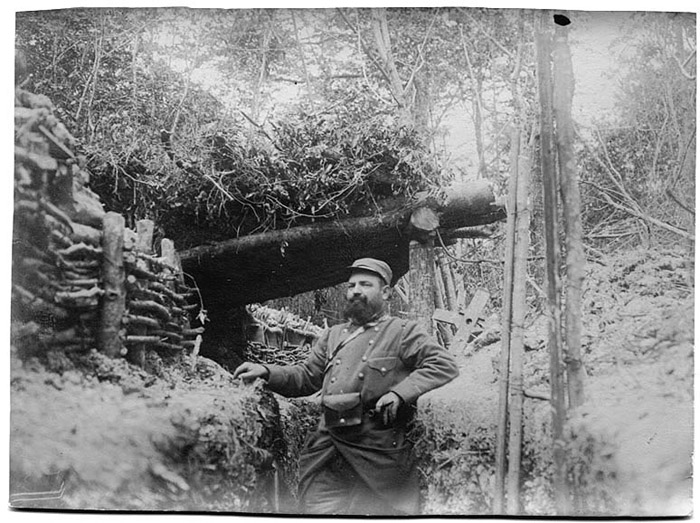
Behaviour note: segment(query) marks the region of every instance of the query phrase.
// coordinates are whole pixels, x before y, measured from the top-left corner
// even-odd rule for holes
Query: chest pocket
[[[368,367],[374,371],[378,372],[383,378],[386,374],[391,373],[397,365],[398,358],[394,357],[378,357],[376,358],[370,358],[368,361]]]
[[[367,369],[364,390],[364,400],[371,402],[377,399],[388,391],[397,381],[397,367],[399,363],[399,358],[395,357],[378,357],[374,358],[369,358],[367,362]]]

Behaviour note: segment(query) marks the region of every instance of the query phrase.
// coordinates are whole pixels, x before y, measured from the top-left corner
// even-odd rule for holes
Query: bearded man
[[[419,483],[411,445],[407,433],[415,412],[416,401],[421,395],[450,381],[458,375],[458,368],[452,356],[432,339],[416,322],[389,317],[387,302],[391,295],[392,270],[384,261],[364,257],[352,263],[346,290],[345,323],[326,329],[312,348],[306,362],[291,366],[267,365],[244,363],[233,374],[247,382],[259,378],[266,379],[271,390],[287,397],[307,396],[319,391],[323,413],[316,431],[308,436],[300,457],[299,499],[302,513],[318,515],[417,515],[420,509]]]

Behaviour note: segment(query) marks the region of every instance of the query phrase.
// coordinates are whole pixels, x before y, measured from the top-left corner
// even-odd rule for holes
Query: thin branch
[[[278,146],[275,141],[264,129],[261,125],[257,123],[242,110],[239,109],[239,111],[258,131],[268,139],[271,143],[278,151],[282,152]]]
[[[683,155],[677,169],[676,173],[674,173],[673,180],[670,187],[672,190],[675,186],[680,178],[685,164],[690,147],[694,142],[696,134],[696,127],[694,126],[690,136],[687,141],[684,150]]]
[[[531,391],[523,390],[522,392],[523,396],[527,398],[540,400],[549,402],[551,401],[551,397],[547,395],[536,393]]]
[[[604,163],[592,148],[590,150],[595,160],[602,166],[609,177],[628,201],[635,207],[641,211],[639,204],[636,201],[628,192],[622,182],[623,178],[621,174],[616,170],[610,157],[603,139],[598,130],[595,130],[596,134],[608,164]]]
[[[484,29],[478,21],[469,14],[468,10],[462,7],[459,7],[458,10],[464,13],[471,21],[478,30],[483,34],[503,52],[507,56],[512,59],[512,53],[506,48],[496,39]]]
[[[694,242],[695,240],[693,236],[687,232],[667,223],[652,217],[640,210],[632,209],[614,201],[605,191],[601,190],[602,195],[610,205],[616,208],[641,219],[652,225],[655,225]]]
[[[391,85],[391,80],[387,72],[375,58],[374,58],[365,45],[360,32],[359,27],[354,26],[347,17],[341,8],[337,8],[339,13],[348,27],[357,35],[359,45],[364,53],[372,62],[377,68],[386,81]],[[399,100],[395,98],[393,91],[389,89],[396,102],[399,103]],[[364,73],[364,66],[363,71]]]
[[[675,203],[688,212],[694,216],[695,216],[695,211],[690,208],[680,201],[680,199],[674,194],[670,188],[667,188],[665,192]]]
[[[681,63],[680,59],[674,54],[674,58],[676,62],[679,67],[681,73],[686,79],[691,80],[696,80],[697,76],[696,74],[693,74],[687,71],[685,67],[689,62],[696,54],[696,50],[693,50],[691,54]]]

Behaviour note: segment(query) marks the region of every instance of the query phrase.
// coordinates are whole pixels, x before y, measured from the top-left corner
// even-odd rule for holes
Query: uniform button
[[[366,362],[368,358],[366,357],[368,356],[362,356],[361,360],[364,362]]]
[[[343,418],[342,418],[338,421],[342,424],[345,424],[346,420]],[[395,441],[394,444],[395,445],[396,445]]]
[[[344,333],[347,333],[348,331],[348,329],[346,328],[345,329],[344,328],[342,332]]]
[[[393,441],[392,444],[392,446],[396,447],[397,446],[397,442],[395,441]],[[342,423],[342,420],[341,421]]]
[[[336,382],[336,378],[334,377],[332,377],[330,381],[332,382],[330,383],[334,383]]]
[[[358,378],[362,380],[363,378],[364,380],[364,373],[360,372],[358,375]]]
[[[384,373],[388,370],[384,367],[383,366],[380,370],[381,373]]]
[[[379,331],[379,327],[374,327],[375,332],[376,331]]]
[[[339,360],[336,360],[335,364],[338,365],[340,365],[341,361],[342,360],[337,359]]]
[[[370,340],[369,343],[371,346],[374,342],[374,340]]]

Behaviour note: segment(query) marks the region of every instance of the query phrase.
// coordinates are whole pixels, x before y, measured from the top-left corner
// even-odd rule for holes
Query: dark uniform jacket
[[[406,432],[419,396],[452,380],[458,375],[457,366],[452,356],[432,339],[416,322],[387,316],[358,328],[347,322],[325,330],[304,363],[292,366],[268,366],[270,373],[268,381],[271,390],[289,397],[310,395],[320,390],[322,404],[330,404],[341,410],[340,422],[346,421],[342,416],[342,405],[329,400],[346,397],[348,393],[358,392],[362,408],[362,422],[348,427],[328,427],[323,416],[316,432],[308,437],[300,459],[300,493],[303,497],[305,486],[336,452],[340,452],[366,484],[398,511],[408,514],[416,514],[418,510],[418,482],[412,462],[411,444],[406,440]],[[389,426],[384,426],[380,414],[374,411],[376,400],[391,390],[404,400],[395,422]]]

